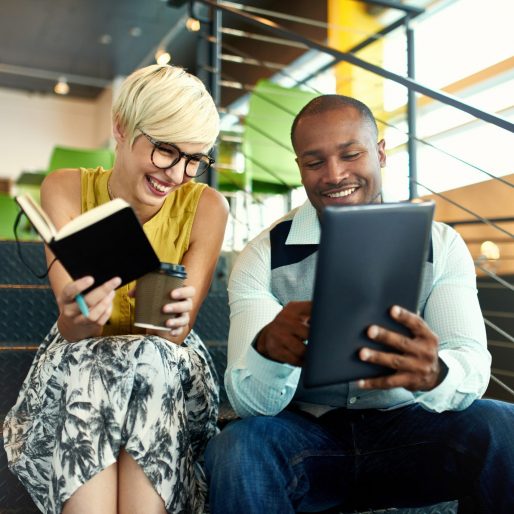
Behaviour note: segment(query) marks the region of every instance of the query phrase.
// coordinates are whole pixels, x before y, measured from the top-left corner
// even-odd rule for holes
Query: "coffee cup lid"
[[[185,268],[185,266],[178,264],[163,262],[161,262],[158,272],[169,275],[180,276],[185,279],[187,275]]]

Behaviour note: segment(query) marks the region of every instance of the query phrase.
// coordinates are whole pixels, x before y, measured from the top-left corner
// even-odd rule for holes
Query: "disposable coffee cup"
[[[138,327],[169,331],[171,329],[165,325],[166,320],[171,317],[170,313],[163,313],[162,309],[164,305],[173,301],[170,295],[172,290],[182,286],[187,274],[183,265],[162,262],[159,269],[149,273],[137,280],[135,297],[136,301],[135,308],[135,320],[134,325]]]

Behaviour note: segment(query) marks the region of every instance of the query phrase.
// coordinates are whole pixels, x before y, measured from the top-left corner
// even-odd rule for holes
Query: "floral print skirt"
[[[206,494],[206,485],[201,464],[202,454],[209,439],[217,433],[218,397],[217,377],[209,353],[198,336],[192,331],[180,347],[157,336],[126,335],[92,338],[73,343],[64,340],[55,325],[40,347],[20,392],[17,402],[6,417],[3,428],[5,445],[11,471],[20,479],[42,512],[60,514],[64,503],[81,485],[116,461],[122,447],[135,459],[162,498],[169,513],[203,513]]]

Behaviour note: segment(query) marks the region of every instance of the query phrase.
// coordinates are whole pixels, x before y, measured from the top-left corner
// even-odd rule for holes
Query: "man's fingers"
[[[306,317],[310,318],[311,313],[312,309],[312,301],[303,301],[301,302],[290,302],[285,306],[283,310],[294,315],[295,317],[299,318]]]
[[[372,325],[368,328],[367,333],[368,337],[374,341],[384,344],[403,353],[407,353],[412,350],[412,346],[413,340],[407,336],[390,330],[385,329],[376,325]]]
[[[410,371],[416,371],[419,366],[417,359],[409,356],[391,352],[383,352],[367,348],[362,348],[359,353],[361,360],[390,368],[395,370]]]
[[[280,346],[277,350],[274,359],[275,360],[295,366],[302,366],[303,362],[303,358],[305,353],[305,346],[301,343],[297,344],[293,343],[294,344],[284,345]]]
[[[422,336],[430,332],[429,328],[423,319],[418,315],[396,305],[391,308],[390,313],[391,317],[396,321],[407,327],[411,331],[414,336]]]
[[[389,389],[399,387],[403,387],[409,389],[410,384],[412,380],[412,375],[409,373],[398,372],[391,375],[371,379],[367,379],[358,381],[358,386],[363,389]]]

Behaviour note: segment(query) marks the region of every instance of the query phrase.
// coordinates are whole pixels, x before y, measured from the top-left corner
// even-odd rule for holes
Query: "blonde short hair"
[[[219,116],[213,100],[202,82],[196,77],[186,72],[183,68],[167,65],[151,65],[137,70],[127,77],[122,84],[118,98],[114,102],[112,111],[114,123],[119,122],[132,145],[140,130],[161,141],[176,143],[195,143],[204,144],[204,152],[213,146],[219,131]]]

